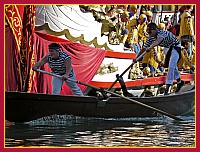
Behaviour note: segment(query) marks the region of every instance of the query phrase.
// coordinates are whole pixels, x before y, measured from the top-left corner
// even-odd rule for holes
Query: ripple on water
[[[68,116],[59,116],[55,115],[53,116],[39,119],[21,124],[16,123],[10,126],[6,126],[5,143],[5,147],[26,146],[55,146],[68,147],[79,146],[102,147],[118,147],[122,146],[149,147],[194,147],[195,143],[195,123],[193,118],[184,117],[185,121],[174,121],[170,119],[150,118],[145,119],[145,118],[138,119],[132,118],[117,119],[89,118],[78,117]]]

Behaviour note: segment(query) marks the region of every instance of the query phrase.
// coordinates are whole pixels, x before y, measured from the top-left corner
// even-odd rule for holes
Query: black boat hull
[[[73,96],[67,96],[44,94],[40,94],[17,92],[5,92],[5,119],[9,121],[16,122],[24,122],[33,120],[39,118],[52,115],[69,115],[91,117],[114,118],[139,117],[152,117],[157,116],[157,112],[121,98],[117,97],[109,97],[107,101],[99,100],[95,97],[83,96],[85,97]],[[189,110],[193,109],[194,105],[194,101],[195,97],[194,90],[183,93],[168,96],[146,97],[140,98],[136,97],[132,97],[131,99],[139,101],[143,103],[164,111],[173,115],[178,116],[185,115]]]

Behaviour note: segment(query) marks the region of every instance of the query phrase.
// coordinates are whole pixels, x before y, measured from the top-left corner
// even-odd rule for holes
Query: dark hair
[[[185,5],[186,10],[187,9],[190,9],[193,5]]]
[[[60,50],[61,46],[59,44],[55,43],[52,43],[48,45],[48,48],[51,49]]]
[[[187,45],[188,45],[189,41],[185,40],[184,40],[182,41],[181,42],[181,46],[183,46],[183,47]]]
[[[152,22],[147,25],[147,26],[149,29],[150,30],[156,30],[157,29],[157,25],[154,23]]]

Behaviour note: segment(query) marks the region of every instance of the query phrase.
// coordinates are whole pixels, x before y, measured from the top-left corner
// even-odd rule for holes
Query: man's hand
[[[65,74],[62,76],[62,80],[65,81],[68,79],[68,76],[69,75]]]
[[[150,47],[148,47],[144,50],[147,52],[151,51],[152,48]]]
[[[145,50],[146,52],[146,48],[142,48],[139,52],[137,56],[138,58]]]
[[[35,67],[34,65],[32,68],[33,71],[36,71],[37,69],[36,65]]]

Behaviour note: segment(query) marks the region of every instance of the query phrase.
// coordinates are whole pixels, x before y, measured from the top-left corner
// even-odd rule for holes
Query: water
[[[187,117],[181,117],[185,121],[175,121],[171,119],[165,117],[147,118],[129,118],[117,119],[89,118],[69,116],[61,116],[56,115],[47,117],[24,123],[18,123],[7,125],[5,131],[5,147],[27,147],[32,146],[40,147],[44,146],[57,147],[128,147],[195,147],[195,122],[193,116]]]

